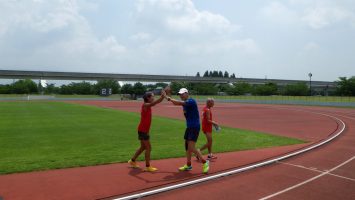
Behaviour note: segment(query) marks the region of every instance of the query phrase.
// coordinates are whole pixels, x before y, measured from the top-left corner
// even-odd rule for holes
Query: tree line
[[[203,75],[203,77],[212,77],[227,78],[236,78],[236,77],[235,73],[231,74],[228,73],[230,72],[225,71],[224,73],[221,71],[216,70],[212,71],[209,71],[207,69]],[[197,71],[196,77],[201,77],[200,73],[198,72]]]
[[[252,95],[265,96],[276,95],[299,96],[306,96],[309,94],[309,90],[307,84],[303,83],[294,84],[290,85],[286,85],[285,87],[280,88],[274,83],[269,82],[265,84],[259,85],[252,85],[246,82],[236,82],[232,84],[224,84],[202,83],[196,83],[176,82],[172,82],[171,86],[173,93],[177,93],[180,87],[185,87],[190,89],[191,94],[200,95]]]
[[[4,85],[0,85],[0,94],[36,94],[40,93],[47,94],[66,94],[70,95],[74,94],[83,95],[99,95],[102,88],[111,88],[113,94],[122,94],[141,95],[148,91],[152,91],[158,88],[163,88],[167,86],[167,83],[158,83],[145,85],[139,82],[132,84],[125,84],[121,86],[114,80],[101,80],[96,83],[92,83],[84,81],[82,82],[73,82],[66,85],[62,85],[58,87],[53,84],[48,84],[45,88],[29,79],[24,80],[19,80],[11,84]],[[232,84],[196,83],[184,82],[171,82],[172,93],[176,94],[180,88],[184,87],[189,89],[191,94],[200,95],[258,95],[263,96],[276,95],[299,96],[308,96],[310,93],[308,85],[305,83],[290,84],[285,86],[278,86],[274,83],[271,82],[259,85],[252,85],[246,82],[236,82]],[[336,91],[329,95],[348,96],[355,96],[355,77],[348,78],[344,77],[340,77],[338,81],[336,81],[337,85]]]
[[[65,84],[58,87],[53,84],[49,84],[44,88],[40,83],[36,84],[33,80],[29,79],[19,80],[11,84],[0,85],[0,94],[36,94],[40,93],[47,94],[80,95],[99,95],[101,89],[106,88],[112,88],[112,94],[128,94],[143,95],[147,91],[152,91],[159,87],[164,88],[169,84],[165,83],[160,83],[144,85],[139,82],[132,84],[125,84],[120,86],[116,80],[109,80],[111,79],[104,80],[99,80],[97,83],[93,83],[84,81],[80,82],[73,82],[65,85]]]

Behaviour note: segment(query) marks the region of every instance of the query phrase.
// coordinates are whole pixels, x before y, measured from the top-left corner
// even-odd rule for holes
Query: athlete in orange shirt
[[[212,126],[214,126],[218,127],[218,123],[214,121],[213,120],[211,108],[214,106],[214,101],[212,98],[208,98],[206,102],[206,106],[203,108],[202,121],[202,130],[206,137],[207,141],[207,143],[199,149],[202,151],[206,149],[208,149],[208,154],[209,152],[207,159],[214,159],[218,157],[212,155]]]

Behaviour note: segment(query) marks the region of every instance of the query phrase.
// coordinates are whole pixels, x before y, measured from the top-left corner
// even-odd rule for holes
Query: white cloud
[[[262,14],[268,18],[276,22],[281,23],[293,23],[297,21],[299,17],[297,13],[296,12],[292,10],[283,3],[276,1],[274,1],[269,4],[261,9]]]
[[[151,35],[148,33],[144,32],[141,32],[137,33],[133,35],[130,36],[130,39],[138,41],[144,41],[149,40],[151,39]]]
[[[337,7],[315,7],[311,8],[307,8],[305,11],[305,15],[301,19],[306,22],[311,28],[315,29],[319,29],[338,22],[345,21],[351,21],[355,19],[354,14],[347,10],[343,8]]]
[[[343,22],[351,25],[355,24],[355,11],[354,7],[344,7],[346,1],[342,0],[340,1],[318,0],[311,1],[305,0],[291,0],[287,1],[274,1],[268,4],[268,5],[261,9],[262,14],[271,20],[275,22],[279,22],[286,23],[291,25],[295,25],[304,24],[313,29],[319,29],[339,23]],[[355,4],[351,3],[349,4],[355,7]]]
[[[201,12],[194,12],[188,13],[185,15],[178,17],[171,17],[167,18],[166,23],[169,28],[173,30],[182,31],[194,32],[213,31],[217,32],[222,33],[226,31],[232,31],[234,28],[230,22],[225,18],[223,16],[210,13],[210,12],[203,11]]]
[[[226,18],[224,16],[207,11],[201,11],[196,8],[191,0],[139,0],[137,3],[138,19],[147,22],[151,24],[155,27],[159,25],[167,31],[180,31],[186,34],[189,33],[197,34],[202,33],[221,33],[232,32],[238,30],[239,26],[233,24]]]
[[[0,20],[1,29],[0,30],[0,38],[3,42],[0,52],[5,52],[7,55],[7,65],[17,65],[25,63],[27,65],[48,66],[77,65],[81,66],[90,65],[95,65],[99,66],[103,59],[118,59],[126,52],[127,48],[118,42],[114,35],[109,35],[103,38],[98,38],[94,33],[89,23],[85,17],[79,11],[84,9],[93,10],[97,9],[95,4],[81,0],[64,0],[48,1],[34,0],[32,1],[8,1],[0,6],[0,13],[6,13],[1,15]],[[3,49],[12,49],[12,54],[7,52]],[[20,60],[13,59],[21,56]],[[94,61],[90,63],[86,62]]]
[[[238,25],[233,24],[224,16],[207,11],[197,9],[191,0],[139,0],[137,3],[137,14],[136,16],[137,24],[146,24],[151,25],[142,27],[146,31],[155,33],[149,37],[153,40],[143,45],[141,49],[145,49],[149,55],[163,55],[169,52],[175,54],[175,59],[179,59],[191,55],[209,56],[211,55],[215,56],[232,51],[250,54],[259,53],[260,49],[253,39],[235,38],[235,33],[239,31]]]

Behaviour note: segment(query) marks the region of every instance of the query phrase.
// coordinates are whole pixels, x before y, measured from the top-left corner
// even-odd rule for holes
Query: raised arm
[[[144,106],[147,107],[151,107],[156,105],[157,104],[161,103],[166,95],[165,91],[163,89],[161,92],[161,95],[159,99],[155,100],[151,103],[144,103]]]
[[[180,106],[184,106],[185,104],[185,102],[183,101],[177,100],[170,97],[166,97],[168,101],[170,101],[175,105]]]

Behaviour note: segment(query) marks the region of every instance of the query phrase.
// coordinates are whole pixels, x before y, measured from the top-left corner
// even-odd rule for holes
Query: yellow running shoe
[[[203,173],[206,173],[204,174],[208,173],[209,169],[209,160],[205,160],[207,161],[203,164]]]
[[[179,171],[191,171],[192,170],[192,166],[189,166],[185,164],[185,165],[179,168]]]
[[[131,167],[134,168],[140,168],[140,166],[135,162],[130,159],[128,162],[128,165],[129,163]]]
[[[144,170],[144,171],[149,172],[154,172],[158,170],[157,168],[150,166],[148,168],[147,166]]]

